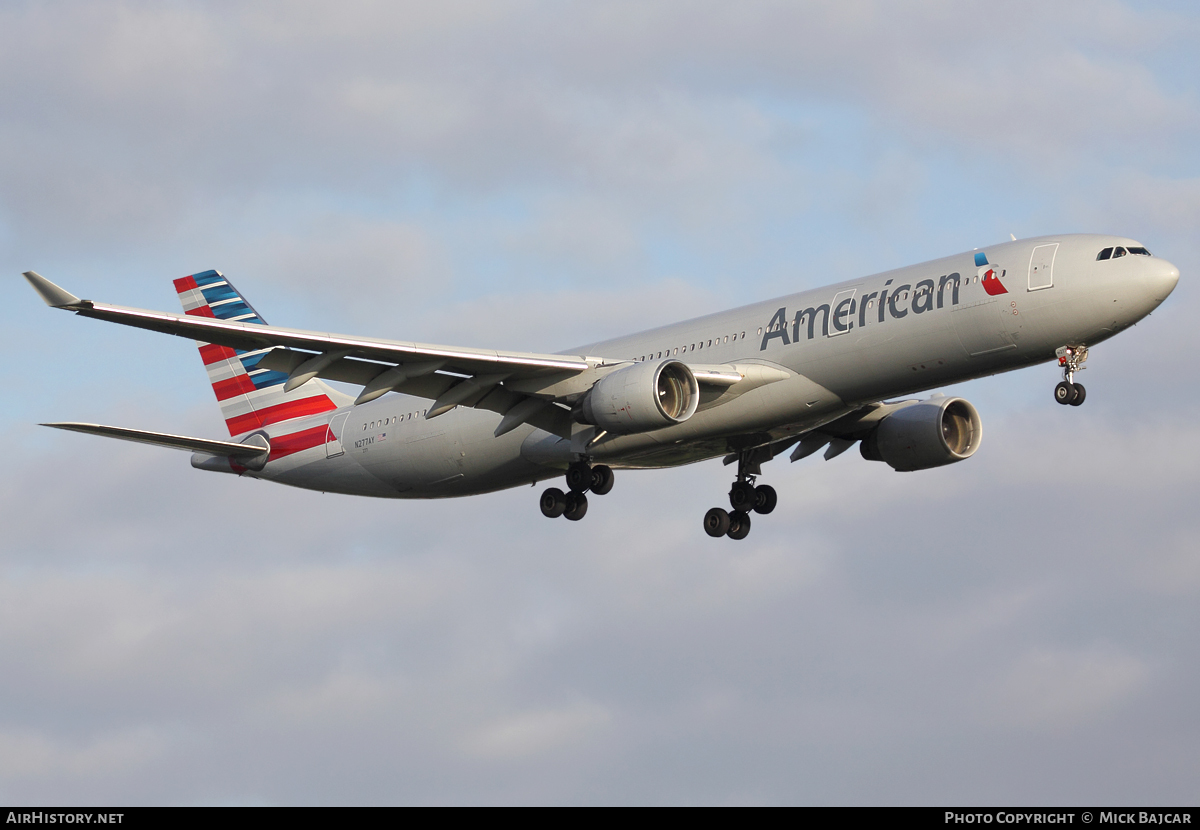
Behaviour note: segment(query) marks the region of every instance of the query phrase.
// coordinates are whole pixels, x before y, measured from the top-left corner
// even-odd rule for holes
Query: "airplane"
[[[1132,239],[1088,233],[1017,240],[551,354],[478,349],[349,336],[269,326],[225,276],[213,269],[173,281],[184,314],[155,312],[80,299],[31,270],[23,274],[48,305],[87,317],[194,339],[232,439],[216,440],[85,423],[49,423],[44,426],[193,451],[191,466],[321,491],[388,498],[459,498],[565,477],[565,490],[551,486],[539,496],[543,516],[579,521],[588,512],[588,494],[604,496],[614,488],[614,469],[664,468],[717,458],[737,466],[728,504],[707,511],[702,526],[711,537],[747,538],[753,513],[769,515],[778,503],[775,489],[759,482],[762,464],[791,448],[792,462],[824,449],[827,461],[859,443],[861,457],[906,473],[964,461],[980,447],[983,426],[978,412],[966,399],[935,394],[923,400],[905,396],[976,378],[1056,360],[1063,375],[1053,394],[1059,405],[1082,405],[1087,391],[1076,379],[1092,347],[1133,325],[1157,308],[1176,287],[1180,271]],[[322,380],[362,387],[355,399]]]

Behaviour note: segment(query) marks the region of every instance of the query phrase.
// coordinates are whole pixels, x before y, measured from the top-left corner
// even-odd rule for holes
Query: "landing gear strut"
[[[704,530],[712,537],[726,536],[736,540],[744,539],[749,534],[751,526],[750,511],[765,515],[771,513],[777,505],[777,492],[769,485],[754,485],[756,475],[760,472],[758,463],[754,458],[754,449],[740,452],[738,462],[738,474],[729,493],[729,497],[732,513],[719,507],[713,508],[706,513],[704,520]]]
[[[611,468],[606,465],[591,466],[587,461],[576,461],[569,466],[565,476],[568,492],[552,487],[545,490],[541,496],[540,503],[541,512],[548,518],[556,518],[562,516],[571,521],[579,521],[587,514],[588,500],[585,494],[589,490],[596,495],[604,495],[611,491],[615,477]]]
[[[1056,350],[1060,365],[1063,369],[1063,381],[1056,386],[1054,394],[1056,402],[1060,404],[1078,406],[1082,404],[1086,397],[1086,390],[1083,385],[1073,381],[1075,372],[1085,369],[1083,365],[1088,357],[1088,349],[1083,346],[1065,346]]]

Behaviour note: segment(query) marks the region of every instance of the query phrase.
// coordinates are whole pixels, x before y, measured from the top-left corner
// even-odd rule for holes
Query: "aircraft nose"
[[[1161,302],[1173,291],[1178,282],[1180,273],[1177,267],[1168,261],[1159,259],[1155,262],[1155,266],[1148,275],[1148,281],[1153,287],[1156,301]]]

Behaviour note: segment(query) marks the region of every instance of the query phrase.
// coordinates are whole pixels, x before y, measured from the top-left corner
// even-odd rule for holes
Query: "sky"
[[[0,5],[0,224],[2,429],[13,439],[0,480],[0,802],[54,805],[500,804],[1195,805],[1200,777],[1200,398],[1194,276],[1200,269],[1200,12],[1190,3],[1052,2],[453,2],[13,2]],[[731,473],[715,461],[673,470],[622,472],[581,523],[544,520],[530,488],[453,501],[384,501],[314,493],[192,470],[185,453],[38,428],[39,421],[77,420],[220,438],[224,428],[192,343],[48,310],[19,275],[32,268],[81,297],[174,311],[173,278],[216,267],[274,324],[435,343],[548,352],[1019,237],[1075,232],[1127,234],[1180,267],[1179,288],[1151,318],[1091,351],[1083,408],[1056,406],[1052,364],[938,390],[971,399],[986,425],[982,449],[964,464],[903,475],[848,454],[764,465],[780,506],[740,544],[703,535],[703,512],[724,502]]]

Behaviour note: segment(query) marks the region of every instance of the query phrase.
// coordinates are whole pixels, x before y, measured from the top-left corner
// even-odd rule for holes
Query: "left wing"
[[[363,390],[354,403],[363,404],[392,390],[433,400],[425,417],[434,418],[458,406],[479,407],[504,416],[494,434],[502,435],[525,422],[568,439],[574,431],[569,409],[599,378],[630,361],[589,356],[507,352],[349,336],[219,319],[197,313],[176,314],[124,307],[81,299],[32,271],[23,274],[48,305],[89,317],[247,351],[273,349],[258,362],[259,367],[287,373],[286,392],[315,377],[361,385]],[[698,383],[719,389],[741,383],[747,376],[732,365],[691,366]],[[787,377],[779,371],[776,377],[754,379],[755,385]]]

